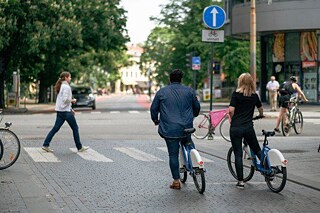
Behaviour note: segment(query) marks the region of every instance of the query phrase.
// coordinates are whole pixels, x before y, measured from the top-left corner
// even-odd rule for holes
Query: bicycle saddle
[[[265,137],[274,136],[275,135],[275,131],[268,131],[262,130],[263,135],[267,136]]]
[[[189,129],[184,129],[184,132],[188,134],[191,134],[195,132],[197,130],[194,128],[187,128]]]

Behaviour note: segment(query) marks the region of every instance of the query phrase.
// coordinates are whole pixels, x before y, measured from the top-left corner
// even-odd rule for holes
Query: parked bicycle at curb
[[[281,192],[285,186],[287,178],[287,171],[286,166],[288,162],[279,150],[270,148],[268,146],[268,137],[276,135],[274,131],[268,131],[262,130],[262,134],[264,135],[264,140],[262,149],[263,155],[263,159],[259,160],[252,150],[251,151],[248,145],[244,140],[243,151],[243,166],[244,182],[248,182],[253,176],[255,171],[259,171],[264,177],[268,187],[272,191],[276,193]],[[236,171],[235,166],[235,162],[234,157],[233,148],[231,147],[228,152],[227,157],[227,162],[229,170],[234,178],[238,180]]]
[[[296,97],[291,97],[289,101],[288,100],[289,107],[287,112],[286,115],[283,115],[281,121],[281,126],[282,132],[284,136],[289,136],[290,133],[293,126],[293,128],[296,134],[301,134],[303,129],[303,116],[301,112],[298,107],[298,98]]]
[[[220,134],[226,141],[231,142],[230,136],[229,132],[231,119],[230,118],[228,109],[224,109],[220,110],[213,110],[208,113],[203,113],[202,115],[204,116],[199,116],[194,119],[194,127],[196,128],[196,132],[192,134],[194,137],[198,139],[203,139],[207,137],[209,138],[207,139],[213,139],[213,135],[215,134],[215,130],[220,123],[219,130]]]
[[[188,135],[187,140],[185,143],[181,142],[180,145],[179,155],[180,173],[180,182],[185,183],[187,179],[187,174],[189,171],[189,174],[193,179],[195,185],[199,193],[202,194],[204,193],[206,185],[205,180],[205,174],[204,163],[198,151],[196,150],[192,141],[188,140],[190,135],[196,131],[194,127],[189,129],[185,129],[184,132]]]
[[[15,133],[14,133],[10,130],[9,129],[12,124],[11,122],[6,122],[4,127],[0,127],[0,170],[6,169],[7,168],[13,165],[17,160],[19,156],[21,147],[20,142],[18,138]],[[0,122],[2,121],[3,117],[3,112],[4,111],[0,110]]]

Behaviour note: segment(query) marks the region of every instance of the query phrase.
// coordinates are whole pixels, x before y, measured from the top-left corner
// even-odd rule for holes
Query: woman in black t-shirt
[[[263,110],[261,102],[258,95],[256,94],[255,85],[253,79],[249,73],[244,73],[239,76],[237,89],[233,92],[231,100],[229,106],[229,112],[231,119],[230,135],[235,157],[235,164],[238,180],[237,187],[243,189],[244,185],[243,179],[242,144],[243,139],[245,139],[251,148],[260,159],[261,153],[261,149],[258,142],[253,126],[253,122],[252,120],[254,112],[255,107],[257,107],[259,112],[259,116],[263,116]]]

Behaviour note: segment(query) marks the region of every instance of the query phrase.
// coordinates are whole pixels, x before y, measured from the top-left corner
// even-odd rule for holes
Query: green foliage
[[[202,29],[206,29],[203,22],[202,16],[204,8],[211,5],[212,1],[175,0],[163,6],[160,17],[152,17],[151,19],[158,23],[158,26],[152,30],[144,47],[145,51],[142,57],[142,65],[146,69],[147,64],[154,64],[156,73],[155,77],[160,85],[168,83],[168,73],[175,68],[179,68],[183,70],[185,74],[183,79],[185,84],[189,85],[193,85],[193,72],[196,72],[197,88],[203,87],[203,80],[207,78],[210,72],[211,51],[212,43],[205,43],[201,41],[201,33]],[[250,49],[249,42],[244,40],[239,40],[232,38],[225,38],[225,43],[213,43],[214,61],[221,61],[221,71],[226,75],[226,80],[230,86],[234,86],[234,83],[240,74],[244,72],[250,72],[249,68],[250,64]],[[197,71],[193,71],[185,66],[185,62],[186,53],[194,52],[194,56],[201,56],[201,70]],[[259,45],[257,45],[257,55],[259,55]],[[258,74],[259,76],[259,62],[257,65]],[[223,4],[216,2],[214,4]]]
[[[108,78],[114,79],[119,78],[117,69],[125,62],[125,43],[129,40],[126,34],[126,20],[125,11],[119,5],[121,0],[56,0],[36,1],[13,0],[11,1],[0,1],[0,58],[4,63],[4,69],[0,71],[0,79],[1,83],[0,90],[0,107],[4,107],[4,81],[10,84],[13,71],[20,69],[22,82],[29,82],[40,81],[39,102],[47,102],[46,98],[47,88],[56,82],[59,74],[62,70],[69,70],[72,74],[73,78],[83,79],[88,78],[88,81],[94,77],[100,85],[106,84]],[[109,77],[102,76],[107,73]]]

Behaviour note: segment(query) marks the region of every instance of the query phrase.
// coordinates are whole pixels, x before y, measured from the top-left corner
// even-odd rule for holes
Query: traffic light
[[[191,68],[192,66],[192,61],[193,53],[191,52],[192,53],[187,53],[186,56],[185,61],[186,59],[186,66],[187,68]]]

